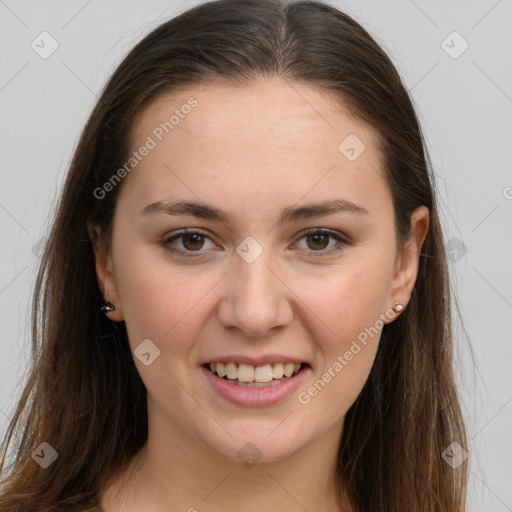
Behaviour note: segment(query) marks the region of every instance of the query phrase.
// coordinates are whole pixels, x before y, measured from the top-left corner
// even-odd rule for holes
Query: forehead
[[[164,128],[161,134],[164,138],[172,133],[174,139],[179,139],[181,135],[200,137],[203,145],[222,141],[225,146],[229,142],[244,141],[243,151],[265,148],[265,153],[284,143],[288,146],[298,145],[305,149],[309,147],[319,152],[338,151],[338,143],[352,131],[356,131],[366,144],[376,144],[377,135],[367,124],[356,118],[341,98],[311,85],[292,83],[276,78],[260,78],[245,86],[232,86],[225,84],[213,83],[184,87],[159,97],[146,106],[134,127],[137,139],[155,131],[158,139],[160,124],[171,121],[172,129],[167,132]],[[229,148],[235,149],[234,143]]]
[[[221,192],[226,200],[264,192],[273,200],[272,192],[280,191],[279,197],[289,196],[288,201],[296,202],[309,190],[309,199],[315,199],[315,194],[323,195],[334,187],[352,188],[357,196],[356,186],[376,195],[385,185],[378,145],[378,136],[370,126],[355,117],[340,99],[313,86],[266,78],[242,87],[214,83],[189,86],[158,97],[144,108],[133,128],[133,149],[137,150],[151,140],[151,149],[128,178],[141,201],[159,200],[177,190],[205,198]],[[347,144],[355,149],[357,158],[345,153]]]

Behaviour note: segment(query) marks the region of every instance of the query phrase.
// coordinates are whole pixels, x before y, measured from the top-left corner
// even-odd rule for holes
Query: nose
[[[270,251],[264,251],[256,260],[249,263],[239,256],[235,255],[233,266],[224,283],[223,293],[218,312],[219,319],[225,328],[236,328],[242,331],[247,337],[264,337],[272,330],[290,324],[293,318],[292,300],[293,294],[287,286],[279,272],[275,270]]]

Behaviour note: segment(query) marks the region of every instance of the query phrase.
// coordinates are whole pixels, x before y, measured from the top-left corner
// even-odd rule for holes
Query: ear
[[[94,253],[96,273],[99,287],[102,295],[105,302],[111,302],[115,307],[114,311],[107,313],[108,318],[114,321],[120,321],[124,320],[121,304],[114,275],[111,254],[106,250],[100,227],[96,225],[88,224],[87,228],[92,242]]]
[[[402,250],[398,257],[397,263],[390,290],[390,302],[387,307],[391,309],[397,304],[401,304],[405,308],[410,299],[418,273],[420,255],[422,247],[428,231],[429,223],[429,209],[425,206],[421,206],[414,210],[411,216],[411,228],[410,226],[411,237],[406,241]]]

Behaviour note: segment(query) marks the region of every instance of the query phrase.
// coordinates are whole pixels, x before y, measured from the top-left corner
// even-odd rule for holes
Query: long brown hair
[[[338,453],[339,493],[345,486],[359,511],[461,512],[466,502],[467,462],[454,469],[442,459],[442,452],[454,441],[466,447],[466,433],[453,374],[451,306],[449,279],[432,173],[419,123],[409,96],[391,60],[368,33],[349,16],[321,2],[274,0],[220,0],[200,4],[157,27],[131,50],[108,81],[84,129],[71,163],[37,277],[32,312],[32,363],[28,379],[4,439],[1,466],[5,474],[0,509],[12,511],[87,510],[98,506],[101,493],[148,440],[146,390],[133,362],[124,322],[113,323],[98,311],[103,301],[96,280],[90,226],[99,226],[108,248],[119,186],[99,200],[93,192],[116,172],[131,152],[131,130],[135,120],[149,100],[182,86],[217,80],[233,85],[245,85],[259,77],[279,77],[289,82],[311,85],[347,102],[355,114],[379,131],[386,175],[393,198],[397,236],[403,243],[409,235],[411,211],[423,204],[431,210],[429,230],[420,257],[419,272],[409,304],[400,317],[384,327],[374,365],[362,392],[348,411]],[[58,452],[58,461],[43,470],[31,457],[33,450],[45,441]],[[9,445],[14,454],[8,468],[4,468]]]

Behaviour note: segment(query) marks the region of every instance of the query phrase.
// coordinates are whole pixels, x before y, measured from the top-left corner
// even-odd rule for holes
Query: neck
[[[320,512],[340,512],[336,496],[336,460],[342,425],[336,424],[320,438],[283,459],[277,460],[268,460],[260,453],[261,459],[253,464],[227,458],[188,433],[180,432],[178,428],[149,417],[148,441],[122,474],[107,490],[101,499],[101,507],[104,512],[144,510],[148,512],[161,512],[171,510],[181,510],[191,512],[223,512],[227,510],[243,510],[247,512],[259,512],[264,509],[269,512],[314,510]],[[345,510],[351,509],[345,504]]]

